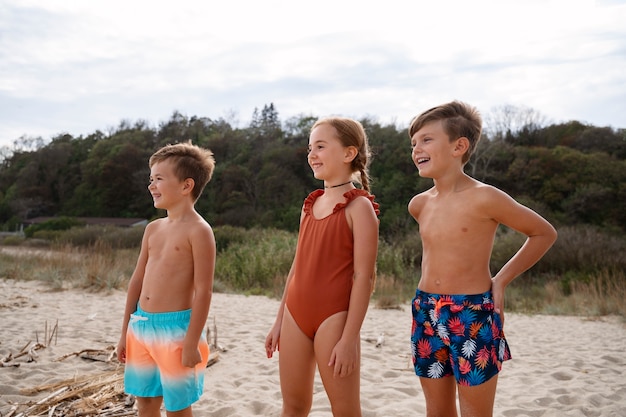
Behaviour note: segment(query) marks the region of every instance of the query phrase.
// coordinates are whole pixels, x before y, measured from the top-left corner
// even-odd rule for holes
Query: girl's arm
[[[281,301],[275,321],[266,338],[265,345],[267,358],[271,358],[279,346],[280,334],[280,328],[281,330],[283,316],[286,303],[287,294],[290,282],[295,274],[295,261],[296,257],[294,256],[291,267],[286,280]],[[304,217],[304,211],[302,208],[300,220],[300,226]],[[297,247],[296,252],[297,254]]]
[[[280,333],[284,311],[286,303],[287,293],[291,279],[294,275],[295,267],[295,258],[294,258],[285,284],[281,301],[276,317],[275,321],[266,338],[265,345],[267,358],[271,358],[278,347],[280,338]]]
[[[348,376],[355,368],[359,361],[358,352],[360,341],[360,330],[366,314],[373,288],[375,268],[378,248],[378,219],[370,201],[364,197],[358,197],[346,209],[347,218],[353,232],[354,242],[353,262],[354,266],[354,278],[347,317],[341,338],[334,349],[329,362],[329,366],[334,366],[334,376]]]

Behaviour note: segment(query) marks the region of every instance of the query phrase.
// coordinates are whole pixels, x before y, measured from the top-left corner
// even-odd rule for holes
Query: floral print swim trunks
[[[413,317],[411,343],[413,362],[416,375],[427,378],[441,378],[453,375],[459,385],[476,386],[487,381],[501,370],[502,362],[511,358],[510,351],[503,332],[500,315],[494,311],[493,297],[490,291],[482,294],[469,295],[461,294],[447,295],[426,293],[418,289],[412,303],[412,313]]]

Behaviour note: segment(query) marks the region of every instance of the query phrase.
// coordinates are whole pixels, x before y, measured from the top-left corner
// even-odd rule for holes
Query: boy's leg
[[[497,374],[484,383],[474,386],[458,386],[460,408],[462,417],[491,417],[493,414],[493,410],[498,376]]]
[[[312,405],[313,387],[315,368],[313,345],[313,341],[306,336],[297,325],[287,308],[285,310],[280,334],[279,357],[279,367],[281,391],[283,399],[282,417],[292,417],[307,416]]]
[[[319,328],[316,334],[314,343],[316,360],[322,381],[331,404],[332,411],[334,417],[361,417],[360,394],[360,346],[357,346],[357,355],[358,359],[355,368],[351,374],[345,377],[333,377],[334,366],[327,366],[333,349],[341,337],[342,332],[344,328],[347,316],[347,312],[340,312],[326,319]]]
[[[429,378],[419,377],[426,403],[426,417],[457,417],[456,396],[456,382],[453,376],[449,376],[441,378]]]
[[[161,417],[161,413],[160,410],[162,402],[162,397],[136,397],[138,413],[138,417]]]
[[[169,417],[193,417],[192,407],[191,406],[182,410],[176,411],[166,411],[166,416]]]

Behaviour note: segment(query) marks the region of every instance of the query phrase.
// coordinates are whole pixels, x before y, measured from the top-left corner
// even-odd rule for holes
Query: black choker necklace
[[[346,181],[348,182],[344,182],[344,183],[332,186],[325,186],[323,187],[327,189],[340,187],[351,183],[353,181]]]

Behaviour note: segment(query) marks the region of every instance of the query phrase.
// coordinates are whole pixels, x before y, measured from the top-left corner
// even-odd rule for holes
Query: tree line
[[[147,163],[150,155],[162,145],[187,141],[213,150],[217,163],[213,178],[196,205],[198,212],[214,225],[275,228],[296,231],[302,202],[309,192],[322,186],[313,176],[306,160],[309,130],[317,117],[304,114],[281,122],[276,106],[265,104],[261,110],[255,109],[250,124],[239,128],[225,118],[189,117],[175,111],[168,120],[153,128],[145,121],[124,121],[108,132],[97,131],[86,136],[58,135],[46,143],[40,138],[23,137],[14,141],[13,147],[0,149],[0,224],[5,231],[13,231],[27,219],[39,216],[94,217],[135,217],[152,219],[166,214],[154,208],[147,187],[150,172]],[[485,118],[489,122],[477,149],[466,169],[475,178],[498,187],[558,225],[590,224],[609,231],[623,233],[626,229],[626,130],[594,126],[575,121],[547,125],[535,111],[506,106]],[[432,180],[420,178],[411,159],[410,143],[406,129],[365,117],[362,121],[368,135],[373,154],[371,168],[372,190],[381,206],[380,226],[382,238],[392,238],[416,226],[406,210],[411,196],[432,186]]]

